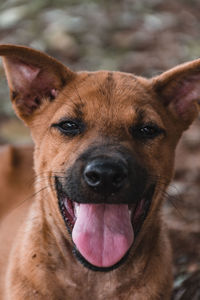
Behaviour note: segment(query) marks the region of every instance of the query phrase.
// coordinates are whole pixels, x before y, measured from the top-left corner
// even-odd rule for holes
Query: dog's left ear
[[[27,47],[14,45],[0,45],[0,56],[3,56],[3,62],[10,91],[10,96],[15,110],[18,116],[28,123],[30,118],[40,106],[45,99],[52,101],[59,93],[66,84],[71,81],[75,74],[69,69],[61,63],[53,58],[41,52]]]
[[[176,120],[183,125],[183,130],[187,128],[198,114],[200,102],[200,58],[191,62],[183,64],[171,69],[156,77],[152,79],[153,88],[156,92],[165,105],[170,111]]]

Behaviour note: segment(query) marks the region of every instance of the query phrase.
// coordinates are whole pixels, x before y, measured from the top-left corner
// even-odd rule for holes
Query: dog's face
[[[200,64],[200,60],[165,73],[156,78],[149,80],[124,73],[103,71],[91,73],[74,73],[56,61],[39,52],[22,47],[10,46],[0,46],[0,53],[5,57],[4,62],[11,91],[11,97],[18,115],[30,126],[36,147],[35,154],[35,168],[40,180],[38,180],[40,188],[48,187],[50,205],[55,218],[62,228],[67,227],[66,238],[71,241],[76,257],[89,268],[95,270],[109,271],[120,265],[125,259],[130,251],[134,253],[138,241],[144,239],[147,229],[156,219],[161,204],[162,194],[172,177],[174,153],[176,145],[182,133],[189,125],[197,114],[197,105],[198,95],[200,91],[199,84],[200,75],[198,71]]]
[[[170,120],[166,116],[165,110],[161,103],[156,104],[150,92],[134,76],[117,73],[100,72],[97,73],[78,75],[76,79],[64,89],[53,103],[44,108],[48,113],[42,113],[39,119],[35,119],[33,127],[33,133],[37,148],[35,156],[37,157],[36,166],[38,174],[46,174],[56,207],[59,204],[62,215],[76,247],[75,253],[89,267],[95,269],[109,270],[118,265],[133,244],[151,207],[159,205],[156,195],[164,189],[171,176],[173,161],[167,157],[173,157],[173,145],[174,141],[168,128],[172,127]]]

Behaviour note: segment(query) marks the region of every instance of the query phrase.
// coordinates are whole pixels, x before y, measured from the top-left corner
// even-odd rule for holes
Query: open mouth
[[[55,178],[59,207],[67,228],[72,238],[74,245],[73,252],[78,260],[85,266],[90,269],[96,271],[110,271],[118,267],[127,259],[129,252],[135,241],[137,236],[140,231],[149,211],[155,188],[155,184],[150,187],[140,201],[135,204],[108,204],[104,203],[98,204],[79,203],[69,198],[63,190],[62,186],[57,177]]]

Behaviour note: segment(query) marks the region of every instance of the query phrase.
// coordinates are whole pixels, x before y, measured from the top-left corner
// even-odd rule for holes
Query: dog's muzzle
[[[72,235],[72,239],[74,243],[74,252],[76,256],[84,265],[93,270],[99,271],[109,271],[119,266],[125,259],[147,215],[154,192],[155,185],[148,185],[148,178],[147,173],[127,150],[123,148],[118,149],[105,147],[90,149],[81,155],[67,172],[67,176],[63,178],[56,177],[56,187],[60,209],[66,225],[69,231]]]

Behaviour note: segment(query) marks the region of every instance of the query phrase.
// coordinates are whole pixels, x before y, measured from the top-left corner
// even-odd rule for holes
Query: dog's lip
[[[155,189],[156,184],[152,184],[147,190],[147,192],[143,195],[142,199],[135,204],[128,204],[130,218],[134,232],[134,237],[135,235],[134,241],[131,247],[121,260],[115,264],[109,267],[98,267],[92,264],[85,259],[78,250],[75,244],[73,251],[76,257],[83,265],[92,270],[98,271],[102,271],[106,272],[114,269],[120,266],[126,259],[130,250],[135,243],[135,239],[141,230],[143,224],[148,214],[151,204]],[[81,204],[69,198],[66,193],[61,190],[57,187],[58,201],[63,218],[65,222],[67,228],[71,236],[76,221],[78,212]],[[111,204],[114,205],[116,204]]]
[[[65,213],[67,214],[68,220],[69,221],[70,221],[72,229],[76,221],[80,205],[80,203],[70,200],[68,196],[66,196],[63,198],[63,202],[65,209]]]
[[[72,201],[63,193],[62,192],[62,196],[59,192],[59,203],[60,209],[62,213],[62,215],[69,231],[70,231],[70,235],[71,233],[76,220],[76,216],[75,211],[77,212],[77,209],[75,209],[79,204]]]

